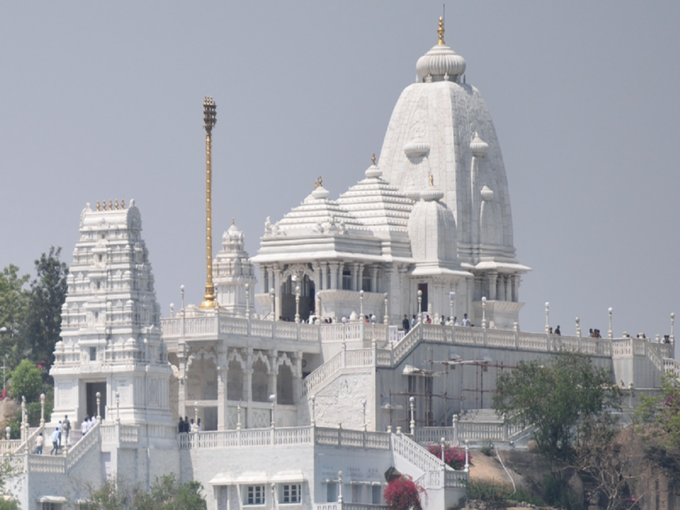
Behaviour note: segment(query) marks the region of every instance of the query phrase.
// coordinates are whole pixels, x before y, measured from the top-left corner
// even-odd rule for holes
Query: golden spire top
[[[124,211],[125,208],[125,201],[123,198],[122,201],[121,206]]]
[[[376,160],[375,153],[373,153],[372,156],[372,165],[375,166],[376,164]]]
[[[443,17],[439,16],[438,41],[437,45],[445,45],[444,38],[444,33],[445,31],[444,26]]]
[[[115,209],[118,210],[119,208],[119,204],[117,198],[115,201]]]
[[[236,219],[232,218],[232,224],[231,222],[232,226],[235,226],[235,220]]]
[[[318,186],[321,187],[322,187],[323,183],[322,185],[322,178],[323,177],[319,176],[318,181]]]
[[[434,186],[433,174],[430,174],[430,186]]]

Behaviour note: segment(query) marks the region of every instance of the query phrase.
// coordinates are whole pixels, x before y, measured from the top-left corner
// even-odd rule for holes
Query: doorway
[[[100,414],[103,420],[106,418],[105,413],[106,413],[107,395],[107,385],[105,381],[100,382],[86,383],[86,402],[87,416],[97,416],[97,402],[96,395],[98,391],[100,394]]]
[[[428,310],[428,284],[426,283],[419,283],[418,286],[418,290],[422,292],[422,301],[421,308],[418,312],[427,312]]]

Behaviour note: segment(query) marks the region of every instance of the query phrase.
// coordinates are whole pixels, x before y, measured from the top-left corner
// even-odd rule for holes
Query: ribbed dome
[[[417,61],[416,68],[418,74],[424,78],[428,76],[437,77],[443,77],[447,74],[453,80],[464,73],[466,68],[466,63],[463,57],[457,54],[448,46],[444,44],[438,44],[431,49]]]
[[[405,145],[403,149],[406,156],[411,157],[419,157],[425,155],[429,151],[430,147],[427,141],[420,138],[416,138],[411,141]]]
[[[432,185],[420,192],[420,196],[423,200],[427,202],[434,201],[438,201],[444,197],[444,193],[439,189]]]

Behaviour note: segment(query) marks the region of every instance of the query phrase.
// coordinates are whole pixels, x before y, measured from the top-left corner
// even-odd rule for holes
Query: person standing
[[[88,428],[88,416],[84,416],[83,421],[82,420],[80,429],[81,431],[81,435],[84,436],[86,435]]]
[[[42,455],[43,451],[44,438],[42,433],[42,431],[36,439],[36,455]]]
[[[68,444],[71,426],[70,422],[67,415],[65,415],[65,418],[62,423],[62,433],[64,437],[64,445]]]
[[[59,422],[56,429],[58,433],[58,443],[59,447],[61,447],[62,433],[62,421],[59,421]]]
[[[410,329],[410,323],[408,319],[406,314],[404,314],[404,317],[402,323],[402,327],[405,333],[408,333]]]
[[[56,426],[51,436],[52,444],[53,444],[53,448],[50,453],[50,455],[57,454],[59,453],[59,430]]]

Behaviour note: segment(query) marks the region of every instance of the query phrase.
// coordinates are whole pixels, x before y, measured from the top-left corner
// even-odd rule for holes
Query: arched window
[[[277,378],[277,403],[285,405],[294,405],[293,386],[293,375],[290,366],[284,363],[280,365]]]
[[[253,364],[252,383],[252,397],[253,401],[262,402],[268,402],[268,381],[267,366],[265,362],[258,358]]]
[[[243,372],[241,364],[238,360],[234,359],[229,362],[227,376],[227,396],[228,400],[237,401],[243,400]]]

